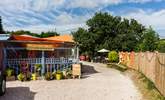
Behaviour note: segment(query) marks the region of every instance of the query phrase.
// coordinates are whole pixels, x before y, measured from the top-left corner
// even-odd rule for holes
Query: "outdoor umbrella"
[[[104,62],[103,63],[105,62],[105,58],[107,54],[109,51],[110,50],[102,49],[97,52],[102,53],[101,57],[100,62]]]
[[[104,53],[109,52],[109,50],[103,49],[99,50],[98,52],[103,53],[106,52]]]

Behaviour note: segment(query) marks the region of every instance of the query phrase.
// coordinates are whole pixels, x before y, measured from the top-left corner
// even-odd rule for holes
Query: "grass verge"
[[[117,64],[118,63],[108,63],[107,66],[109,68],[113,68],[118,70],[122,72],[126,71],[128,68],[126,66]]]
[[[165,100],[165,97],[162,95],[161,94],[157,89],[152,81],[149,80],[151,79],[148,79],[145,75],[140,72],[130,69],[123,65],[120,65],[112,63],[107,65],[108,68],[112,68],[116,69],[120,71],[125,75],[131,78],[136,86],[137,86],[142,95],[142,100]]]
[[[133,81],[134,83],[138,88],[142,94],[143,98],[143,100],[165,100],[165,97],[162,95],[161,94],[157,89],[152,81],[149,80],[151,79],[149,79],[143,74],[134,70],[130,69],[124,72],[124,73],[130,77]]]

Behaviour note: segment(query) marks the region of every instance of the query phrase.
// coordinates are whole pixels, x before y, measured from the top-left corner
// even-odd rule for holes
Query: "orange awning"
[[[11,40],[25,41],[45,41],[50,42],[48,41],[53,42],[69,42],[74,43],[73,37],[69,35],[54,36],[52,37],[44,38],[40,38],[26,35],[13,35],[8,39]]]
[[[63,35],[59,36],[55,36],[46,38],[43,39],[56,41],[69,42],[74,42],[73,37],[70,35]]]

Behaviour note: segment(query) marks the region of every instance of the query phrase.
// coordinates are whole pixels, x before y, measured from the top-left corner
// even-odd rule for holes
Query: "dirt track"
[[[82,79],[71,79],[56,81],[58,80],[48,81],[42,80],[38,81],[22,82],[16,81],[7,83],[7,92],[4,96],[0,97],[0,100],[141,100],[141,95],[138,90],[134,85],[132,81],[129,77],[122,75],[119,71],[112,69],[106,68],[105,65],[101,64],[83,62],[86,66],[83,67],[83,75]]]

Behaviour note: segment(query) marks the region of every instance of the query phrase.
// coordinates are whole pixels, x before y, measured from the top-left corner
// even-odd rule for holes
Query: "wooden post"
[[[42,53],[42,57],[41,61],[42,65],[42,76],[44,76],[45,72],[45,55],[43,50]]]
[[[4,47],[3,52],[3,59],[4,57],[3,62],[3,67],[6,68],[7,67],[6,64],[7,58],[6,60],[7,56],[6,49]]]
[[[77,61],[76,63],[79,63],[79,47],[77,45],[77,59],[76,57]]]

